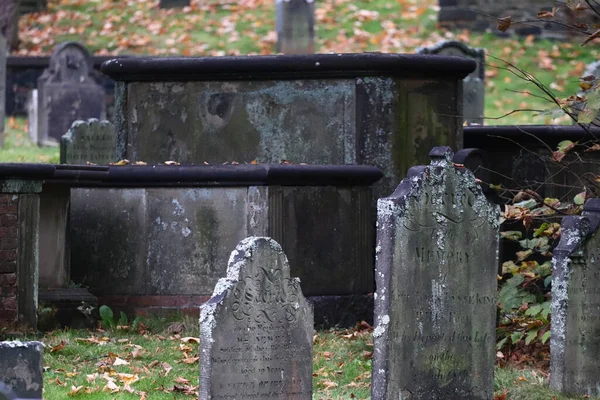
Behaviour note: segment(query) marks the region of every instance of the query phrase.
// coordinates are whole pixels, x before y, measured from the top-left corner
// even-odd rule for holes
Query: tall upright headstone
[[[39,107],[38,102],[38,89],[33,89],[28,92],[27,102],[26,105],[28,120],[28,133],[30,140],[34,143],[38,144],[38,111]]]
[[[551,320],[551,332],[550,347],[551,353],[550,376],[550,385],[553,389],[570,394],[587,395],[595,397],[600,395],[600,314],[600,234],[597,230],[600,226],[600,199],[591,199],[586,202],[582,216],[568,216],[563,219],[561,225],[561,240],[553,252]]]
[[[485,53],[483,49],[470,47],[459,41],[443,41],[431,47],[421,47],[416,50],[417,53],[424,54],[454,56],[474,59],[477,63],[477,68],[463,80],[463,113],[464,119],[468,125],[477,124],[484,125],[485,93]]]
[[[59,45],[55,48],[51,57],[49,66],[38,80],[38,101],[39,105],[38,116],[38,145],[58,145],[62,136],[70,127],[75,120],[82,120],[90,118],[101,118],[104,112],[104,89],[96,83],[91,74],[93,69],[91,57],[86,48],[76,42],[67,42]]]
[[[277,52],[285,54],[309,54],[315,52],[314,24],[315,18],[315,9],[314,0],[276,0],[276,17],[277,45]]]
[[[313,314],[311,305],[306,301],[301,291],[299,278],[290,278],[290,269],[287,258],[278,243],[268,237],[250,237],[241,241],[230,256],[226,277],[219,280],[215,288],[211,299],[201,307],[200,328],[200,376],[199,399],[245,399],[256,398],[308,400],[312,398],[312,358]]]
[[[7,63],[6,65],[7,51],[7,43],[5,38],[0,31],[0,148],[2,148],[4,144],[5,128],[5,95],[6,75],[6,71]]]
[[[90,163],[101,165],[107,165],[113,162],[117,161],[116,146],[116,133],[114,125],[108,121],[101,121],[97,119],[90,119],[87,121],[75,121],[67,133],[61,137],[60,160],[61,164],[80,164],[84,165]]]
[[[7,386],[11,394],[16,395],[18,399],[42,399],[43,385],[43,343],[39,342],[31,342],[10,341],[6,342],[0,342],[0,382]],[[10,393],[7,389],[5,393]]]
[[[495,357],[495,333],[499,224],[499,208],[487,200],[471,172],[452,163],[453,154],[449,147],[436,147],[430,153],[431,165],[413,167],[391,196],[378,200],[376,260],[376,278],[374,348],[372,375],[372,400],[403,399],[491,399],[493,395],[493,377]]]

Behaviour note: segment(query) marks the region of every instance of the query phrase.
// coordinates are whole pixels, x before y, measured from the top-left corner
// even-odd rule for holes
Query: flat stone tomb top
[[[102,72],[119,81],[169,81],[236,80],[255,79],[268,80],[325,77],[335,78],[384,75],[401,77],[412,76],[430,76],[442,79],[461,79],[474,70],[477,64],[471,60],[454,57],[434,58],[426,55],[363,53],[359,54],[321,54],[299,55],[249,56],[165,58],[132,58],[105,61],[102,66]]]
[[[212,298],[201,307],[200,328],[200,399],[307,399],[312,399],[312,355],[313,317],[312,309],[303,296],[298,278],[290,278],[287,258],[279,245],[273,239],[262,237],[249,237],[240,243],[230,257],[226,278],[221,278],[215,288]]]
[[[432,160],[430,165],[413,167],[392,195],[378,202],[375,316],[372,398],[376,400],[405,398],[416,399],[448,399],[455,398],[475,400],[490,399],[493,395],[493,381],[498,249],[499,209],[486,199],[470,171],[453,166],[451,149],[437,146],[430,154]]]

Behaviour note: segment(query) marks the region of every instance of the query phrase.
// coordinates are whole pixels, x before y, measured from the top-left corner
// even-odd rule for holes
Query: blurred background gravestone
[[[6,40],[1,31],[0,33],[0,148],[2,148],[4,143],[4,136],[5,104],[5,99],[4,92],[5,94],[6,76],[6,68],[7,46]]]
[[[442,41],[431,47],[421,47],[416,50],[417,53],[424,54],[451,56],[470,58],[477,62],[477,68],[463,80],[463,115],[467,125],[480,124],[484,124],[485,92],[485,53],[483,49],[470,47],[458,41]]]
[[[315,52],[314,24],[315,16],[315,11],[314,0],[276,0],[276,7],[277,52],[287,54],[309,54]]]
[[[102,121],[95,119],[91,119],[87,121],[75,121],[67,133],[61,137],[60,160],[61,164],[80,164],[84,165],[89,162],[94,164],[105,165],[115,161],[116,155],[116,132],[113,124],[107,121]]]
[[[50,60],[50,65],[38,80],[38,145],[58,145],[61,137],[71,126],[74,121],[92,118],[102,118],[104,113],[104,89],[94,81],[91,75],[92,71],[91,57],[85,47],[75,42],[65,42],[56,47]]]
[[[26,106],[27,110],[28,132],[30,140],[34,143],[38,143],[38,111],[39,107],[38,100],[38,89],[33,89],[28,92]]]

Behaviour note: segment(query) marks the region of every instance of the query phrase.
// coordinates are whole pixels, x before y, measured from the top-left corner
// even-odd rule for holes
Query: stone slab
[[[97,119],[90,119],[86,121],[74,121],[67,133],[62,136],[61,141],[60,162],[63,164],[80,164],[85,165],[89,163],[100,165],[106,165],[117,161],[116,148],[116,144],[117,140],[114,125],[108,121],[101,121]]]

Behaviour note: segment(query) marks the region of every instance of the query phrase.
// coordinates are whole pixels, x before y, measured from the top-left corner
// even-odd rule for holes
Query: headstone
[[[200,380],[199,399],[247,399],[251,398],[288,399],[312,399],[312,357],[313,311],[303,296],[298,278],[290,278],[288,261],[279,244],[268,237],[251,237],[241,241],[230,256],[226,277],[220,279],[215,287],[212,298],[201,307],[200,328]]]
[[[38,127],[38,106],[39,108],[38,99],[38,89],[33,89],[28,92],[27,106],[28,126],[28,131],[29,137],[32,142],[37,144],[39,136],[38,135],[39,130]]]
[[[0,383],[6,384],[19,399],[42,399],[43,377],[43,343],[39,342],[28,342],[10,341],[8,342],[0,342]]]
[[[176,8],[181,8],[190,6],[190,0],[160,0],[159,5],[159,7],[163,9]]]
[[[452,151],[447,147],[436,147],[430,153],[431,165],[413,167],[391,196],[378,200],[378,218],[377,222],[375,318],[372,387],[372,399],[491,399],[493,395],[493,377],[495,357],[495,332],[499,223],[499,207],[486,200],[471,171],[452,165]]]
[[[116,132],[113,124],[108,121],[100,121],[96,119],[90,119],[87,121],[75,121],[69,130],[61,139],[60,162],[64,164],[79,164],[86,165],[88,162],[99,165],[105,165],[116,161]]]
[[[585,395],[595,397],[600,395],[600,318],[600,235],[598,231],[600,224],[600,199],[591,199],[586,202],[582,216],[568,216],[563,219],[561,225],[561,240],[553,252],[551,319],[551,332],[550,347],[551,353],[550,376],[550,386],[555,390],[570,394]]]
[[[6,70],[7,66],[6,62],[7,52],[7,45],[5,37],[0,32],[0,148],[2,148],[4,144],[4,140],[5,132],[4,134],[5,124],[5,100]]]
[[[314,0],[276,0],[276,27],[278,40],[277,41],[277,52],[285,54],[309,54],[315,52],[314,26],[315,14],[315,9]]]
[[[477,124],[484,125],[485,93],[485,53],[483,49],[479,48],[472,48],[459,41],[443,41],[433,46],[417,48],[416,52],[422,54],[454,56],[474,59],[477,63],[477,68],[463,80],[463,113],[464,119],[468,125]]]
[[[39,134],[38,144],[43,145],[58,145],[61,137],[70,127],[75,120],[83,120],[91,118],[101,118],[104,112],[104,89],[94,81],[92,74],[92,61],[90,55],[83,45],[73,42],[65,42],[56,47],[51,57],[49,67],[38,80],[39,100],[38,122]]]

